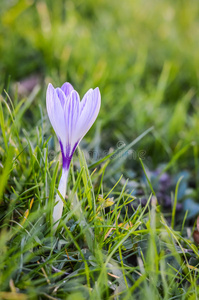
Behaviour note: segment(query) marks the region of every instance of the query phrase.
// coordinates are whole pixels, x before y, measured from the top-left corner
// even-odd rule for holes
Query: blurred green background
[[[135,299],[195,299],[198,291],[198,249],[194,244],[199,245],[198,231],[194,231],[199,210],[199,87],[199,0],[193,0],[86,0],[0,0],[0,225],[1,229],[0,248],[0,290],[14,291],[16,297],[23,299],[47,299],[45,293],[65,299],[80,299],[80,293],[92,293],[92,299],[108,299],[108,295],[115,299],[129,286],[129,300],[131,291],[136,291]],[[52,238],[53,229],[49,222],[53,205],[53,199],[60,176],[61,158],[58,141],[47,116],[45,96],[47,85],[50,81],[54,86],[60,86],[68,80],[82,97],[87,90],[99,86],[102,97],[101,109],[97,121],[79,145],[84,152],[93,150],[93,155],[84,161],[80,152],[78,159],[73,159],[68,186],[68,195],[63,216],[64,231],[57,232],[59,237]],[[134,146],[136,158],[120,154],[102,164],[96,162],[95,171],[92,164],[120,146],[131,142],[152,126],[155,127]],[[89,250],[89,243],[93,238],[92,231],[95,236],[96,251]],[[157,194],[158,206],[156,211],[156,198],[149,196],[152,191]],[[138,153],[142,153],[143,167],[138,158]],[[112,278],[105,273],[114,269]],[[88,177],[86,162],[92,175]],[[4,299],[10,299],[11,295],[5,293]],[[79,292],[66,298],[68,294]],[[146,180],[146,173],[151,183]],[[29,296],[24,298],[22,292]]]
[[[199,114],[198,90],[199,64],[199,8],[198,1],[141,0],[137,1],[128,0],[122,1],[108,0],[83,1],[57,0],[43,0],[38,1],[30,0],[0,0],[0,83],[1,89],[6,88],[11,96],[16,98],[17,91],[15,83],[20,81],[24,87],[30,93],[36,83],[41,84],[41,92],[31,105],[31,118],[25,121],[24,126],[31,127],[40,119],[39,104],[45,109],[45,95],[46,85],[49,81],[57,87],[67,81],[72,83],[81,96],[91,87],[99,86],[102,96],[102,105],[97,128],[98,143],[102,149],[108,149],[115,146],[119,140],[127,144],[151,126],[155,126],[152,134],[144,138],[140,147],[145,150],[153,165],[168,161],[186,145],[198,144]],[[181,162],[190,162],[193,157],[193,151],[188,151]],[[94,137],[93,131],[87,135]],[[20,97],[25,97],[23,92]]]

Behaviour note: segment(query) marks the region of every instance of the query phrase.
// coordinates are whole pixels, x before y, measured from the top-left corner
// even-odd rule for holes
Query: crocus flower
[[[48,85],[46,97],[47,112],[51,123],[59,141],[62,155],[63,166],[62,173],[58,189],[63,198],[65,198],[67,181],[70,164],[73,155],[76,148],[84,136],[92,126],[96,119],[100,109],[101,99],[99,88],[91,89],[86,93],[81,101],[79,95],[70,83],[67,82],[63,84],[61,88],[54,88],[51,83]],[[61,217],[63,209],[63,202],[60,196],[57,194],[56,196],[53,214],[54,227],[56,228]]]

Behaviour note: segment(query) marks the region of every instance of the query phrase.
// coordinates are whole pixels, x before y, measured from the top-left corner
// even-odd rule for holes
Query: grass
[[[198,64],[199,60],[196,34],[198,26],[199,9],[196,1],[132,1],[53,1],[8,1],[2,0],[0,4],[0,70],[1,74],[0,119],[1,134],[0,139],[0,299],[153,299],[198,299],[199,262],[198,245],[198,216],[199,212],[198,193],[199,172],[198,167]],[[50,82],[58,86],[69,80],[82,95],[91,87],[99,86],[102,96],[102,107],[96,123],[81,143],[73,159],[70,171],[63,215],[57,233],[53,234],[52,213],[55,196],[61,174],[61,158],[58,142],[48,120],[45,105],[46,84]],[[17,87],[17,80],[22,84]]]

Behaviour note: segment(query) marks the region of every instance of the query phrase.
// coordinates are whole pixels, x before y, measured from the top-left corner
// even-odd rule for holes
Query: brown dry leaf
[[[128,229],[133,227],[133,226],[132,222],[127,223],[126,224],[122,223],[118,224],[118,227],[124,227],[124,229]]]
[[[193,233],[194,242],[198,245],[199,245],[199,234],[198,230],[195,230]]]
[[[187,264],[187,267],[192,270],[199,272],[199,269],[191,265]]]
[[[117,278],[121,278],[119,276],[111,274],[112,273],[106,273],[112,277]]]

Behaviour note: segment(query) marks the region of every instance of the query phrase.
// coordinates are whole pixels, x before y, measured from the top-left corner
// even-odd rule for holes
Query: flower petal
[[[64,93],[67,98],[74,89],[72,85],[69,83],[67,82],[63,84],[61,88]]]
[[[88,131],[91,127],[95,121],[99,112],[101,103],[101,97],[100,93],[99,88],[96,88],[96,89],[88,91],[81,102],[80,103],[80,112],[81,112],[77,125],[75,133],[75,139],[80,141]]]
[[[80,103],[80,116],[85,106],[88,99],[91,95],[93,91],[93,89],[89,89],[84,96]]]
[[[62,89],[60,88],[56,88],[55,90],[60,101],[61,103],[63,109],[64,107],[64,106],[67,100],[67,98]]]
[[[47,90],[46,98],[46,102],[47,110],[50,121],[59,140],[61,140],[64,148],[65,148],[66,142],[66,127],[64,115],[64,111],[62,107],[61,103],[57,95],[56,91],[52,85],[53,84],[49,84]]]
[[[67,131],[67,140],[69,144],[70,148],[70,153],[71,155],[74,145],[78,142],[75,137],[75,133],[79,117],[80,100],[79,95],[75,90],[73,90],[70,95],[69,99],[65,107],[65,119]]]

